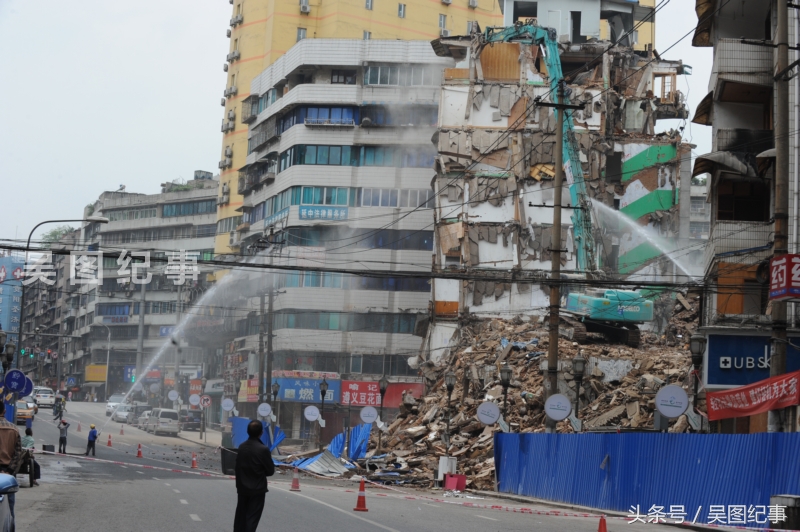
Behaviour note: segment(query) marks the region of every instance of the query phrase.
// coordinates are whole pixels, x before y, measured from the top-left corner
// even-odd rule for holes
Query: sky
[[[139,0],[135,2],[98,0],[0,0],[0,140],[0,199],[0,239],[25,239],[32,228],[43,220],[81,218],[84,206],[94,201],[102,192],[116,190],[123,184],[128,192],[159,193],[161,183],[178,179],[191,180],[194,170],[216,171],[220,156],[222,108],[219,103],[225,86],[224,62],[230,44],[225,34],[231,14],[231,5],[223,0]],[[687,95],[691,113],[705,95],[712,64],[711,48],[692,48],[691,33],[671,50],[664,52],[696,25],[693,0],[668,0],[656,16],[656,48],[664,59],[682,59],[693,67],[692,76],[681,76],[677,87]],[[697,145],[693,155],[710,152],[711,128],[686,121],[684,139]],[[658,131],[682,126],[682,121],[659,121]],[[44,225],[33,238],[53,227]]]

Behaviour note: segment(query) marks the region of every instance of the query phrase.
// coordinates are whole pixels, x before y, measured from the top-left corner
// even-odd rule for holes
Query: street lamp
[[[513,374],[512,369],[507,363],[504,363],[499,372],[500,376],[501,386],[503,387],[504,399],[503,417],[505,418],[507,415],[507,395],[508,387],[510,386],[511,380]]]
[[[276,381],[271,385],[272,397],[277,409],[278,406],[277,399],[279,392],[280,388],[280,384]],[[279,427],[280,420],[279,416],[280,414],[279,410],[276,410],[276,417],[277,421],[276,423]]]
[[[84,219],[50,220],[41,222],[35,226],[33,228],[29,234],[26,245],[23,266],[23,271],[26,269],[30,244],[32,236],[36,229],[42,225],[50,223],[84,222],[92,222],[105,224],[109,223],[109,219],[104,217],[96,216],[89,216]],[[25,296],[26,290],[23,288],[22,294],[20,300],[20,323],[21,327],[19,339],[22,343],[24,331]]]
[[[324,407],[325,397],[328,390],[328,384],[324,377],[319,386],[321,398],[320,421],[322,417],[324,411]],[[322,452],[323,450],[322,435],[322,425],[320,425],[319,432],[319,451]]]
[[[448,399],[447,403],[446,426],[445,456],[449,456],[450,438],[450,429],[449,431],[451,412],[451,397],[456,381],[456,374],[451,370],[446,373],[444,377],[445,387],[446,385]]]
[[[707,341],[706,337],[698,333],[694,333],[691,337],[689,342],[692,364],[695,371],[694,387],[695,407],[696,405],[696,398],[698,391],[700,375],[700,370],[703,363],[703,358],[705,351]]]
[[[580,390],[585,370],[586,360],[583,356],[583,351],[581,350],[577,356],[573,358],[572,365],[573,372],[576,380],[576,400],[575,413],[577,419],[578,413],[580,406]]]
[[[384,397],[386,392],[388,388],[389,382],[386,376],[384,374],[379,381],[379,388],[381,400],[380,413],[380,421],[385,423],[385,420],[383,419],[384,411]],[[382,430],[378,426],[378,443],[377,452],[380,453],[382,445]]]

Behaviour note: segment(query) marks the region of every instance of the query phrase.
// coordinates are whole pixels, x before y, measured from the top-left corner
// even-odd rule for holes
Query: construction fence
[[[720,511],[725,513],[725,523],[729,523],[728,509],[744,506],[746,512],[768,507],[771,495],[800,494],[800,433],[768,433],[737,435],[723,434],[611,433],[559,434],[527,434],[495,433],[494,449],[498,491],[588,507],[632,514],[634,510],[646,516],[655,506],[668,514],[670,507],[683,507],[689,522],[696,518],[698,523],[720,522]],[[755,524],[749,519],[748,526],[769,526]]]

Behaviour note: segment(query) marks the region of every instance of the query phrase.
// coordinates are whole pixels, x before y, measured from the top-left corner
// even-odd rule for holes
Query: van
[[[151,414],[148,419],[146,427],[147,432],[151,432],[156,435],[159,433],[164,433],[176,435],[180,432],[179,419],[179,415],[177,411],[172,409],[157,408],[152,410]]]

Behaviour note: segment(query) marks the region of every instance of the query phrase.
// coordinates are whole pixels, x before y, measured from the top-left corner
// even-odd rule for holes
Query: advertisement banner
[[[326,403],[338,403],[341,395],[341,382],[339,374],[326,372],[302,371],[273,371],[273,378],[280,386],[278,397],[281,401],[315,403],[321,403],[319,385],[324,378],[329,386],[325,399]]]
[[[377,381],[342,381],[341,404],[355,406],[381,406],[381,401],[379,385]],[[420,399],[424,393],[424,385],[421,383],[389,383],[384,399],[384,406],[387,408],[398,408],[402,404],[403,392],[410,393],[416,399]]]
[[[770,276],[769,299],[775,301],[799,300],[800,296],[800,255],[794,254],[787,254],[774,257],[770,261]]]
[[[753,384],[719,392],[707,392],[707,401],[708,419],[712,421],[729,418],[749,416],[794,405],[800,404],[800,388],[797,384],[800,380],[800,370],[760,381]]]
[[[258,402],[258,378],[253,379],[241,380],[241,387],[237,398],[238,402],[243,402],[254,403]]]
[[[106,382],[106,365],[87,365],[85,368],[84,382]]]
[[[709,334],[707,352],[704,358],[704,380],[706,388],[713,390],[749,385],[770,377],[770,367],[771,353],[769,331],[755,333],[741,334]],[[787,372],[800,371],[800,351],[791,345],[787,345],[786,368]],[[790,340],[795,345],[800,344],[800,338],[791,335]]]

